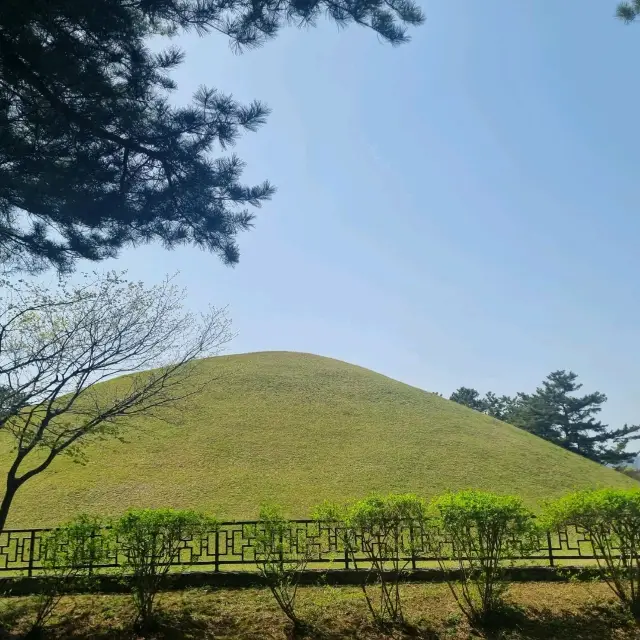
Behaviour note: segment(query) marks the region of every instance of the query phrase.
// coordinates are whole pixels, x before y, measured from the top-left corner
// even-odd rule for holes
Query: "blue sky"
[[[265,128],[242,139],[236,150],[247,163],[246,182],[273,181],[280,191],[258,214],[256,229],[240,237],[241,261],[235,269],[226,268],[213,256],[188,247],[168,253],[157,246],[128,250],[104,267],[129,270],[129,276],[151,282],[178,269],[192,308],[228,304],[238,333],[231,351],[282,350],[308,351],[353,362],[415,385],[448,395],[459,384],[502,393],[530,390],[551,370],[564,367],[579,372],[587,390],[600,389],[610,396],[604,417],[614,425],[640,421],[640,324],[640,272],[636,250],[640,229],[637,166],[640,137],[636,116],[640,96],[635,62],[640,52],[640,26],[626,26],[614,19],[615,1],[440,0],[424,3],[428,23],[413,32],[413,42],[395,49],[381,43],[374,33],[355,27],[340,31],[329,22],[314,30],[288,29],[262,49],[235,56],[221,36],[179,38],[188,58],[177,74],[176,102],[186,102],[199,84],[214,86],[242,100],[263,99],[274,110]]]

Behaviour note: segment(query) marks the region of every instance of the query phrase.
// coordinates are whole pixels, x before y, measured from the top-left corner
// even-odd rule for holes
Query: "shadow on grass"
[[[441,636],[425,624],[415,625],[408,623],[385,625],[381,628],[373,624],[370,619],[356,615],[341,619],[338,628],[331,628],[321,623],[317,624],[311,624],[298,632],[291,630],[290,639],[301,640],[346,640],[367,638],[376,639],[392,639],[439,640]]]
[[[266,637],[284,637],[297,640],[374,640],[391,639],[442,640],[468,638],[468,628],[461,618],[437,632],[430,628],[430,618],[419,620],[417,626],[407,625],[383,631],[376,629],[368,618],[357,615],[338,616],[313,623],[295,631],[281,619],[252,619],[219,613],[213,618],[204,611],[195,611],[187,607],[173,607],[167,610],[159,610],[154,630],[143,637],[151,640],[190,640],[222,637],[243,640],[262,640]],[[640,638],[640,627],[620,608],[608,604],[587,606],[577,611],[553,611],[547,608],[520,608],[516,606],[506,607],[486,622],[476,636],[494,640],[628,640]],[[95,611],[72,612],[47,627],[45,638],[77,640],[134,640],[142,637],[134,631],[127,618],[113,619],[95,615]],[[0,610],[0,628],[15,630],[10,633],[0,633],[0,639],[13,640],[23,637],[25,623],[32,613],[28,604]]]
[[[0,640],[12,640],[18,638],[23,638],[28,628],[21,629],[20,624],[22,620],[31,620],[34,616],[34,605],[29,601],[24,601],[8,605],[6,600],[0,608]]]
[[[625,611],[616,606],[608,605],[593,605],[582,607],[577,612],[566,611],[560,612],[545,608],[537,609],[529,608],[525,609],[514,606],[508,606],[498,612],[477,629],[479,635],[491,640],[514,638],[525,640],[563,640],[567,639],[584,640],[619,640],[623,638],[640,638],[640,627]]]
[[[178,609],[166,612],[159,610],[151,628],[145,632],[136,632],[132,623],[125,623],[119,628],[109,628],[108,623],[103,622],[97,628],[90,612],[83,612],[77,615],[67,616],[48,627],[48,637],[59,638],[67,638],[75,640],[130,640],[140,638],[146,638],[156,640],[192,640],[215,637],[209,621],[195,616],[187,610]],[[233,633],[234,628],[233,620],[226,624],[223,619],[223,630],[218,624],[215,632]]]

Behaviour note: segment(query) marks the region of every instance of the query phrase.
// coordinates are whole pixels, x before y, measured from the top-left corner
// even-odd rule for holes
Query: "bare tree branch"
[[[127,280],[121,275],[109,273],[103,276],[95,276],[81,287],[71,287],[65,280],[53,291],[41,285],[25,283],[12,287],[0,301],[0,429],[14,442],[14,457],[7,471],[4,497],[0,505],[0,530],[4,529],[10,507],[16,492],[27,480],[46,470],[60,454],[81,455],[81,447],[92,440],[117,436],[129,417],[143,414],[166,420],[183,405],[183,401],[204,390],[213,380],[200,377],[193,363],[197,359],[218,353],[232,337],[226,310],[213,308],[199,316],[183,310],[184,293],[175,286],[170,278],[151,288]],[[116,377],[107,385],[101,383]]]

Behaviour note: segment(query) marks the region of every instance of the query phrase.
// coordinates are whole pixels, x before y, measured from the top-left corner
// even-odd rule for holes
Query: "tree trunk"
[[[20,485],[19,483],[13,474],[9,473],[7,476],[6,487],[2,501],[0,504],[0,532],[4,530],[12,502],[16,492]]]

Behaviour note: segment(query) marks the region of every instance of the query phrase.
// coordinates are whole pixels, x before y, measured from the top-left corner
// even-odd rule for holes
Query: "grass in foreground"
[[[610,599],[607,586],[599,583],[577,584],[526,583],[513,585],[509,597],[515,608],[485,637],[506,640],[630,640],[640,638],[639,627],[624,616]],[[406,638],[412,637],[427,640],[465,640],[475,637],[462,618],[445,585],[404,585],[403,594],[407,618],[412,626],[406,630],[385,634],[375,630],[369,619],[359,590],[354,587],[303,587],[300,593],[300,614],[314,628],[307,637],[319,640]],[[152,638],[177,640],[203,638],[215,638],[219,640],[283,640],[291,636],[288,623],[273,601],[268,591],[263,589],[211,591],[195,590],[162,594],[159,604],[163,611],[160,629]],[[131,629],[132,609],[127,596],[94,595],[69,597],[63,600],[58,614],[49,627],[47,637],[58,640],[65,638],[80,640],[132,640],[138,637]],[[11,629],[9,637],[17,638],[27,630],[32,601],[29,597],[0,600],[1,612],[0,622]]]
[[[363,497],[373,492],[413,492],[426,498],[448,491],[471,488],[518,494],[534,509],[542,501],[579,488],[639,486],[633,479],[578,456],[527,433],[442,398],[362,368],[328,358],[297,353],[269,352],[207,359],[199,362],[202,375],[216,377],[210,392],[192,399],[188,407],[168,422],[139,420],[124,431],[125,442],[111,441],[96,443],[86,448],[87,465],[79,465],[62,456],[48,471],[28,482],[18,493],[8,522],[11,527],[53,526],[83,511],[97,515],[118,515],[128,507],[164,507],[204,509],[221,518],[253,519],[263,501],[279,502],[290,517],[306,518],[311,508],[325,499],[334,501]],[[0,473],[9,460],[0,452]]]

